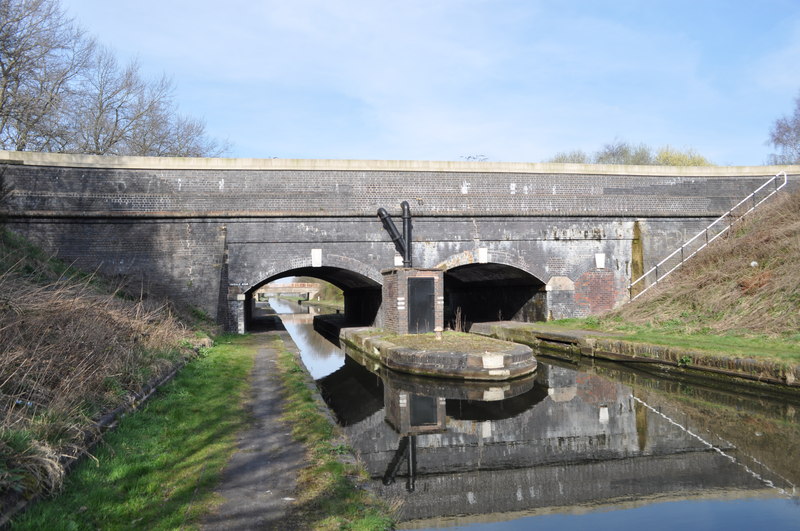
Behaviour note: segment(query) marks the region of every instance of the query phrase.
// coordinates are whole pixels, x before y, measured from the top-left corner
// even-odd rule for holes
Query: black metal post
[[[405,256],[406,251],[404,238],[397,229],[389,213],[382,207],[378,209],[377,213],[385,229],[389,234],[398,253]]]
[[[412,234],[412,228],[410,208],[407,201],[403,201],[401,204],[402,211],[403,229],[404,250],[405,252],[403,256],[403,267],[412,268],[412,255],[411,250]]]
[[[402,236],[397,229],[389,213],[382,207],[378,209],[377,213],[384,227],[389,234],[397,251],[403,258],[403,267],[412,268],[412,251],[411,247],[412,239],[412,226],[410,208],[408,202],[404,201],[401,203],[403,224],[403,231]]]
[[[415,492],[416,468],[416,435],[409,436],[408,455],[408,468],[407,491],[411,492]]]

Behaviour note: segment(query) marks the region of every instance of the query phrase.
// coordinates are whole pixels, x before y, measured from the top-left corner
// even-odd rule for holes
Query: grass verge
[[[545,327],[557,329],[577,329],[597,331],[599,336],[606,332],[614,332],[620,340],[682,348],[702,351],[712,355],[758,358],[780,363],[800,364],[800,342],[789,339],[759,335],[738,335],[731,333],[715,333],[708,331],[694,332],[674,329],[669,326],[649,325],[640,325],[622,322],[616,319],[601,319],[591,317],[582,319],[567,319],[543,323],[536,323],[536,327]]]
[[[306,372],[292,353],[285,349],[281,340],[277,338],[272,346],[279,351],[278,365],[286,392],[287,402],[286,420],[293,426],[292,436],[306,446],[310,465],[302,471],[298,480],[297,502],[291,512],[287,527],[302,529],[331,530],[338,529],[369,530],[393,529],[393,523],[388,506],[366,491],[357,487],[356,482],[367,479],[366,472],[356,464],[346,464],[339,458],[350,450],[336,441],[336,429],[327,416],[323,414],[307,382]]]
[[[22,500],[61,489],[66,464],[85,451],[99,433],[97,422],[110,412],[136,399],[150,383],[160,380],[209,342],[203,331],[189,329],[169,302],[148,296],[131,297],[114,288],[108,279],[83,273],[52,257],[19,236],[0,228],[0,519]]]
[[[85,460],[68,476],[61,496],[38,503],[14,522],[13,529],[27,530],[118,529],[194,529],[200,517],[214,502],[213,488],[218,482],[223,467],[236,447],[235,434],[246,426],[249,419],[243,404],[255,353],[254,338],[247,336],[222,336],[206,354],[190,363],[137,414],[124,418],[115,432],[108,434],[92,460]]]

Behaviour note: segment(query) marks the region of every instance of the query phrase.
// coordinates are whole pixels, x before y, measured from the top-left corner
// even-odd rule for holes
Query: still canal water
[[[613,365],[581,365],[552,361],[540,355],[536,376],[511,382],[478,384],[421,378],[386,371],[368,361],[352,359],[315,332],[307,307],[271,300],[328,403],[371,476],[371,489],[400,507],[401,529],[559,529],[682,529],[800,529],[800,434],[800,403],[746,395],[740,390],[709,389]]]

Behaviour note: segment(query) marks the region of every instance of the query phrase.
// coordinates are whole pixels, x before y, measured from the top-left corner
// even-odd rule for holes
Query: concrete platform
[[[371,359],[395,371],[423,376],[467,380],[501,381],[519,378],[532,373],[536,370],[537,362],[529,346],[464,333],[446,332],[442,340],[437,340],[433,334],[401,335],[391,334],[375,328],[342,328],[339,335],[340,340],[345,348],[354,349]]]

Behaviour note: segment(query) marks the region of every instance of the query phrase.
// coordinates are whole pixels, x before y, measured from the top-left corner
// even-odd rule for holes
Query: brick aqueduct
[[[791,188],[797,188],[800,167],[733,167],[685,168],[509,163],[253,159],[178,159],[80,156],[0,151],[0,170],[13,190],[6,206],[7,226],[78,267],[122,278],[201,309],[232,330],[246,330],[251,296],[262,285],[287,276],[311,276],[332,282],[345,291],[345,313],[354,324],[380,323],[382,270],[395,266],[396,252],[375,213],[380,206],[399,216],[401,200],[409,201],[413,215],[414,267],[444,269],[446,318],[452,320],[457,311],[466,322],[506,319],[534,320],[589,315],[624,303],[631,276],[637,276],[779,171],[787,170]]]

